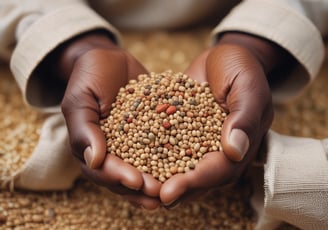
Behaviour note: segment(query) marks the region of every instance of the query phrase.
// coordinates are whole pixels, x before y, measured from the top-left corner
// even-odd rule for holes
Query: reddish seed
[[[132,123],[133,119],[130,117],[128,118],[127,119],[127,123]]]
[[[170,106],[169,104],[158,104],[155,109],[156,112],[159,113],[166,111]]]
[[[151,93],[149,89],[145,89],[144,92],[145,97],[146,96],[150,95],[150,93]]]
[[[163,121],[162,125],[165,129],[169,129],[171,126],[170,122],[168,121]]]
[[[170,105],[166,110],[166,114],[168,115],[173,114],[175,113],[177,109],[176,106]]]
[[[173,148],[171,144],[167,143],[163,146],[166,148],[170,150]]]
[[[133,88],[129,88],[127,89],[128,93],[132,94],[133,92],[134,94],[135,89]]]
[[[185,153],[186,153],[187,156],[191,156],[192,154],[192,150],[191,149],[187,149]]]

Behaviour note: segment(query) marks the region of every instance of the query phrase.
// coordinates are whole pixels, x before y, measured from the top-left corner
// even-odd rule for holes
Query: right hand
[[[286,60],[285,53],[270,41],[249,35],[238,33],[226,33],[216,45],[206,50],[191,63],[185,73],[199,82],[207,81],[216,100],[228,113],[221,132],[222,152],[212,152],[205,154],[203,159],[197,165],[195,169],[183,174],[174,175],[162,185],[160,196],[162,202],[169,207],[178,203],[193,199],[214,188],[235,182],[257,156],[263,139],[271,125],[273,118],[273,109],[271,97],[271,91],[268,82],[269,73],[275,68],[283,68]]]
[[[82,171],[85,176],[92,181],[98,184],[106,187],[112,191],[123,196],[132,203],[138,206],[142,206],[147,209],[153,209],[160,205],[158,197],[161,184],[155,179],[149,175],[142,173],[134,167],[115,156],[106,152],[106,141],[103,131],[100,129],[99,120],[108,116],[113,103],[120,87],[125,86],[130,79],[135,79],[140,74],[147,73],[147,71],[133,56],[117,46],[103,33],[90,33],[74,40],[65,45],[57,54],[59,59],[57,65],[61,78],[68,82],[64,97],[62,101],[62,109],[67,125],[73,154],[80,162]]]

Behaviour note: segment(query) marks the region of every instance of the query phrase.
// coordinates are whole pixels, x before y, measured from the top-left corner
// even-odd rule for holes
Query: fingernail
[[[130,185],[125,184],[124,182],[120,183],[125,187],[131,190],[135,191],[139,191],[140,189],[140,187],[134,187]]]
[[[179,199],[176,200],[168,204],[165,204],[165,208],[170,210],[175,209],[179,207],[181,203],[179,200]]]
[[[91,168],[95,167],[93,165],[94,158],[93,154],[94,155],[92,150],[90,146],[89,146],[85,149],[84,154],[84,158],[88,167]]]
[[[230,134],[229,139],[229,141],[230,145],[234,147],[236,151],[237,156],[234,157],[236,161],[241,161],[244,157],[249,147],[249,140],[247,134],[243,131],[239,129],[233,129]]]

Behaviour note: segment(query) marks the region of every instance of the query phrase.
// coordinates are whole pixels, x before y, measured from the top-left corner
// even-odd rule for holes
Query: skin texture
[[[222,143],[224,152],[217,152],[207,153],[202,161],[197,165],[196,169],[184,174],[177,174],[162,184],[149,175],[142,173],[132,166],[112,155],[107,155],[105,138],[99,126],[99,120],[107,116],[120,87],[124,86],[130,80],[147,71],[134,57],[124,50],[116,46],[108,35],[101,31],[92,31],[71,40],[59,47],[49,58],[55,77],[65,82],[67,86],[62,102],[62,110],[67,124],[73,154],[80,162],[83,175],[92,181],[122,196],[136,206],[141,206],[147,209],[154,209],[161,205],[169,208],[178,203],[191,199],[200,195],[211,188],[228,184],[236,180],[255,157],[263,137],[271,125],[273,114],[270,89],[268,83],[268,73],[285,62],[285,53],[271,43],[253,36],[239,33],[228,33],[222,36],[218,43],[198,56],[191,64],[186,73],[198,81],[208,81],[217,101],[229,114],[222,130]]]
[[[288,59],[285,52],[267,41],[249,35],[237,33],[228,33],[215,46],[205,51],[193,61],[185,73],[200,82],[208,81],[212,91],[217,101],[229,114],[223,126],[221,138],[223,152],[215,152],[207,153],[204,158],[197,165],[196,169],[183,174],[179,174],[172,177],[162,185],[160,196],[162,203],[169,208],[199,196],[212,188],[221,186],[235,182],[254,159],[259,151],[262,139],[271,125],[273,118],[273,109],[271,95],[267,77],[269,72],[275,68],[284,66]]]

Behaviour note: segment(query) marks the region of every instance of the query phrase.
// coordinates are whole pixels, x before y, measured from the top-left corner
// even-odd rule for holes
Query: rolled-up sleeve
[[[264,167],[264,185],[265,190],[264,211],[268,217],[287,222],[303,229],[328,229],[328,218],[327,214],[328,206],[328,162],[327,155],[328,139],[321,141],[316,139],[306,138],[299,138],[277,134],[271,130],[267,137],[268,148],[267,161]],[[263,226],[258,226],[258,229],[264,229]]]
[[[310,4],[305,5],[299,0],[292,1],[282,0],[245,0],[235,7],[228,15],[213,31],[213,39],[217,39],[222,33],[229,31],[237,31],[249,33],[270,40],[286,50],[299,62],[295,68],[291,69],[291,73],[284,77],[284,81],[273,89],[273,97],[276,102],[283,102],[296,96],[311,82],[319,72],[325,53],[323,40],[320,32],[309,16],[307,9]],[[324,4],[314,0],[312,4]],[[321,10],[323,11],[328,9],[322,7]],[[320,21],[317,17],[316,22]],[[321,7],[315,7],[318,9]]]
[[[75,36],[85,32],[97,29],[103,29],[108,31],[114,37],[118,39],[119,35],[117,30],[95,12],[82,0],[59,1],[51,0],[28,0],[24,1],[14,0],[4,0],[0,5],[0,26],[1,40],[0,55],[5,59],[10,59],[10,67],[27,103],[32,106],[49,110],[58,109],[58,103],[50,104],[41,104],[47,101],[54,102],[51,97],[59,97],[52,95],[54,92],[43,87],[40,78],[45,76],[35,76],[34,71],[46,56],[57,47],[64,42]],[[49,101],[43,99],[49,97]],[[42,103],[38,100],[42,97]]]

